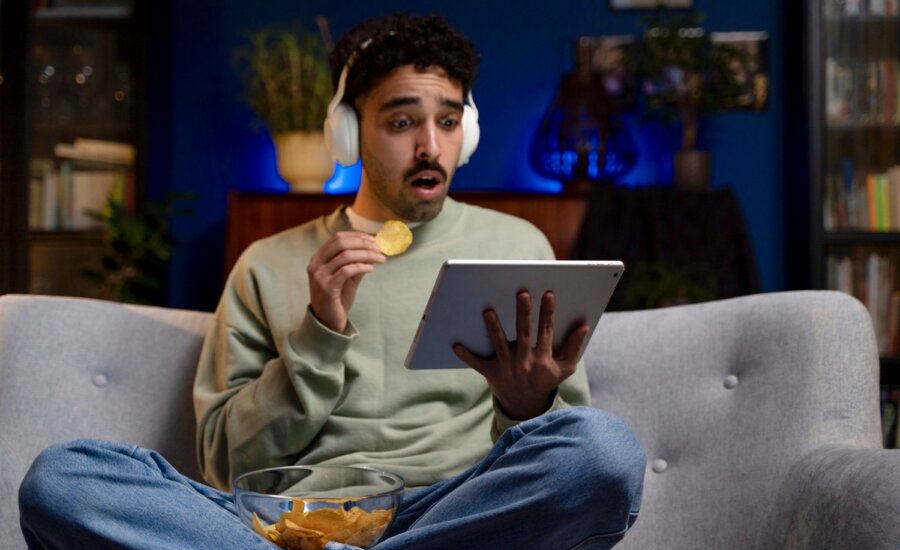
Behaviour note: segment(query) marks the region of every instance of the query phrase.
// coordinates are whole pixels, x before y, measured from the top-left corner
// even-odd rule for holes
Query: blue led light
[[[357,161],[356,163],[348,167],[344,167],[339,164],[335,164],[335,171],[331,178],[324,185],[324,192],[327,194],[350,194],[354,193],[358,190],[362,173],[362,166],[361,161]]]

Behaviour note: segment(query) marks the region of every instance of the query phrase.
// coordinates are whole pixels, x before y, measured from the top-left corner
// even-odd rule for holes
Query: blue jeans
[[[643,451],[630,429],[616,416],[595,409],[579,407],[549,413],[507,429],[481,463],[455,477],[423,489],[407,491],[395,520],[376,550],[515,548],[546,549],[607,549],[616,544],[635,521],[640,504],[645,462]],[[22,530],[29,548],[242,549],[272,550],[272,546],[238,521],[231,495],[185,478],[155,452],[137,446],[90,440],[80,440],[51,447],[38,456],[22,483],[19,494]],[[329,542],[328,550],[350,549],[355,547]]]

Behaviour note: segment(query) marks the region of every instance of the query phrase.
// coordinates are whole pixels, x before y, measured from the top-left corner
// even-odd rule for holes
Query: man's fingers
[[[361,276],[374,270],[374,265],[367,263],[351,263],[343,266],[336,271],[326,276],[326,280],[322,281],[323,288],[332,290],[334,292],[340,292],[347,281],[353,279],[358,281]]]
[[[538,331],[535,349],[537,354],[548,354],[552,355],[553,337],[553,329],[555,306],[555,297],[552,291],[546,291],[542,298],[538,324]]]
[[[509,343],[501,324],[497,314],[494,310],[490,309],[484,312],[483,316],[488,335],[494,349],[497,358],[503,363],[509,362]]]
[[[349,250],[356,250],[361,251],[366,250],[381,255],[381,252],[372,236],[361,232],[338,232],[329,239],[317,252],[313,258],[322,264],[326,264],[330,262],[337,256],[343,252]]]
[[[582,324],[573,330],[567,338],[563,345],[558,361],[562,363],[575,363],[577,360],[578,353],[590,331],[590,327],[586,324]]]
[[[517,353],[522,354],[527,352],[531,345],[531,320],[532,316],[531,299],[530,294],[526,291],[522,291],[518,293],[516,298],[517,302],[516,327],[517,334],[516,339]]]
[[[486,378],[491,372],[489,365],[490,363],[483,358],[471,352],[461,344],[453,344],[453,351],[461,361]]]
[[[386,262],[386,258],[378,249],[371,236],[360,233],[345,233],[334,236],[313,255],[307,268],[309,276],[321,280],[329,277],[344,265],[349,263],[362,262],[373,264]]]
[[[336,255],[327,263],[318,263],[314,260],[308,267],[309,276],[325,288],[333,291],[341,288],[347,279],[363,273],[371,272],[373,264],[382,263],[387,259],[381,253],[368,250],[353,249],[342,251]],[[368,268],[361,267],[368,266]]]
[[[383,254],[369,250],[348,249],[341,252],[333,257],[325,266],[326,270],[333,273],[337,271],[341,268],[346,265],[357,263],[363,263],[372,264],[385,262],[386,258]]]

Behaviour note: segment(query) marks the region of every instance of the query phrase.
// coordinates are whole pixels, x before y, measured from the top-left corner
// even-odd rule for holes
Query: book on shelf
[[[56,188],[54,163],[52,159],[42,158],[32,158],[30,162],[28,204],[28,225],[30,229],[41,229],[48,225],[49,220],[55,220],[56,216],[51,209],[55,207],[55,198],[51,205],[47,204],[50,198],[46,187],[55,193]]]
[[[826,0],[825,5],[825,14],[830,17],[845,16],[851,17],[858,16],[890,16],[897,15],[900,2],[900,0]]]
[[[900,88],[897,83],[900,78],[900,59],[894,58],[866,59],[855,57],[844,56],[840,57],[828,57],[825,62],[825,101],[826,119],[830,125],[837,126],[859,124],[884,125],[895,125],[900,123]]]
[[[118,195],[124,188],[126,179],[124,174],[120,171],[100,170],[76,170],[71,173],[71,194],[69,198],[68,219],[67,229],[78,230],[95,229],[101,224],[89,215],[89,211],[99,212],[104,208],[110,195]]]
[[[841,168],[832,170],[825,174],[823,205],[823,228],[828,231],[871,231],[875,232],[900,231],[900,165],[890,167],[882,172],[867,172],[855,170],[851,159],[842,159]]]
[[[55,144],[54,153],[57,157],[62,158],[126,166],[133,166],[135,157],[135,148],[131,144],[84,138],[76,138],[72,144],[64,143]]]
[[[826,261],[826,279],[827,287],[852,295],[861,301],[867,308],[871,317],[879,352],[883,356],[894,356],[900,354],[900,296],[900,292],[895,285],[900,254],[895,253],[891,255],[857,249],[847,254],[830,254]]]
[[[110,196],[117,198],[126,210],[133,210],[135,202],[133,165],[134,161],[134,147],[129,144],[91,139],[78,138],[72,144],[60,143],[54,147],[55,159],[44,159],[39,168],[33,169],[29,192],[30,201],[29,224],[32,229],[55,230],[88,230],[98,228],[101,224],[89,215],[89,211],[102,212]]]

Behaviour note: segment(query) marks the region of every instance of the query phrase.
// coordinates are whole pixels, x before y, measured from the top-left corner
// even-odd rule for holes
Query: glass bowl
[[[364,548],[374,545],[381,537],[393,519],[402,497],[404,482],[399,476],[364,467],[324,466],[292,466],[264,469],[243,474],[234,480],[233,485],[236,508],[241,521],[261,536],[280,547],[292,550],[322,550],[329,541],[345,543]]]

